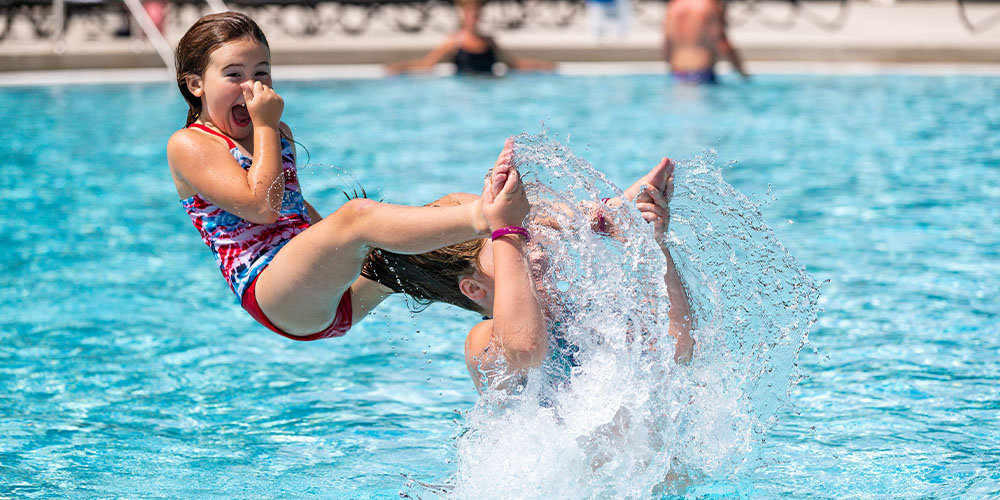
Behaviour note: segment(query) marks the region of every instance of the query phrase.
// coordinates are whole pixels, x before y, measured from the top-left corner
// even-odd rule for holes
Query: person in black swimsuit
[[[481,6],[478,0],[456,0],[456,4],[460,6],[460,30],[448,36],[446,41],[421,58],[387,64],[385,69],[391,74],[429,71],[437,63],[449,60],[455,64],[457,74],[469,74],[488,75],[497,74],[495,66],[500,62],[512,70],[527,71],[551,71],[556,67],[553,62],[523,58],[507,57],[499,48],[493,38],[480,33],[478,28]]]
[[[457,74],[493,74],[493,66],[499,62],[497,56],[494,46],[486,46],[486,50],[481,52],[471,52],[460,46],[455,53],[453,60]]]

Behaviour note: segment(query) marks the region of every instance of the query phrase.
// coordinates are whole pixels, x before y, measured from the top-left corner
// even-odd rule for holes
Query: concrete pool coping
[[[983,76],[1000,76],[1000,66],[989,64],[966,64],[934,63],[930,64],[845,62],[835,63],[822,61],[786,62],[758,62],[748,62],[748,68],[753,75],[790,75],[794,74],[817,75],[865,75],[888,74],[933,76],[956,75]],[[55,85],[127,84],[140,83],[172,83],[170,75],[166,70],[159,68],[137,68],[129,69],[60,70],[13,72],[0,72],[0,87]],[[273,71],[277,81],[343,80],[356,79],[393,78],[387,75],[381,65],[369,64],[351,65],[298,65],[276,66]],[[593,62],[589,63],[562,63],[557,74],[571,76],[586,76],[638,74],[666,74],[666,65],[659,62]],[[449,65],[439,65],[430,76],[449,76],[451,72]]]
[[[826,29],[812,18],[837,19],[837,2],[807,2],[811,17],[790,18],[792,23],[780,24],[789,11],[787,3],[768,0],[755,3],[753,12],[737,3],[730,10],[732,41],[751,65],[766,64],[760,72],[787,62],[808,67],[820,63],[869,63],[879,67],[889,63],[952,64],[961,66],[1000,65],[1000,26],[987,26],[979,33],[970,32],[961,22],[955,0],[900,1],[886,0],[872,1],[850,0],[848,13],[839,29]],[[435,8],[430,27],[418,33],[404,34],[390,28],[388,19],[375,19],[362,35],[350,36],[333,29],[308,37],[292,35],[262,16],[261,23],[269,37],[275,66],[344,66],[344,72],[375,76],[368,66],[419,56],[439,43],[456,22],[451,8]],[[625,38],[597,39],[590,36],[585,16],[579,16],[568,26],[561,28],[546,26],[541,18],[515,30],[491,30],[503,47],[515,55],[553,60],[575,69],[577,63],[624,63],[657,64],[661,59],[659,20],[663,17],[663,4],[633,0],[637,11],[630,33]],[[69,30],[63,45],[30,37],[23,26],[14,30],[21,36],[11,36],[0,42],[0,74],[33,71],[109,69],[164,68],[164,64],[150,46],[137,39],[115,39],[103,31],[96,34],[81,23]],[[197,13],[178,10],[165,38],[174,44]],[[989,19],[1000,12],[1000,4],[970,4],[968,15],[975,20]],[[294,19],[292,11],[282,18]]]

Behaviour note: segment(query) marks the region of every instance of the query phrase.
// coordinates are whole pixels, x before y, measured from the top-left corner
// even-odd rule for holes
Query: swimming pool
[[[375,198],[418,205],[452,190],[475,191],[507,135],[544,129],[621,185],[645,172],[662,154],[685,159],[715,148],[730,184],[761,199],[765,217],[786,247],[823,285],[822,311],[799,361],[804,374],[761,450],[762,465],[736,484],[717,483],[699,495],[718,498],[986,498],[1000,496],[1000,139],[1000,78],[960,76],[758,76],[751,84],[689,89],[650,75],[590,77],[520,76],[500,80],[412,79],[276,82],[286,101],[284,117],[310,155],[302,177],[307,198],[322,211],[333,210],[353,183],[346,170]],[[186,106],[168,84],[0,89],[0,118],[7,128],[2,144],[0,334],[0,498],[399,498],[409,479],[436,482],[454,470],[457,423],[476,398],[459,354],[471,316],[442,306],[412,317],[401,299],[388,303],[343,339],[297,344],[267,332],[239,310],[210,256],[179,206],[165,164],[165,138],[182,123]]]

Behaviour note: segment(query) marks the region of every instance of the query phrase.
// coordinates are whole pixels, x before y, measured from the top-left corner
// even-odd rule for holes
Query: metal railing
[[[969,0],[957,0],[959,11],[959,16],[961,21],[968,31],[972,33],[977,34],[991,29],[1000,25],[1000,2],[995,0],[979,3],[992,3],[997,9],[991,14],[984,18],[974,22],[969,15],[968,10]]]
[[[390,28],[405,33],[416,33],[432,27],[439,30],[452,29],[454,25],[442,27],[439,21],[435,27],[434,9],[451,7],[453,0],[227,0],[165,0],[173,9],[194,8],[201,14],[231,8],[245,12],[292,35],[311,36],[335,30],[348,35],[360,35],[368,30],[373,19],[378,18],[388,22]],[[65,33],[71,21],[85,17],[113,17],[127,11],[134,24],[149,41],[168,67],[172,67],[171,48],[142,6],[141,0],[0,0],[0,43],[9,36],[16,19],[26,20],[35,37],[53,41],[53,51],[65,51]],[[786,0],[764,4],[761,0],[726,0],[730,25],[737,26],[753,21],[776,30],[789,30],[802,21],[829,32],[839,30],[846,24],[851,13],[849,0]],[[555,29],[568,27],[578,21],[585,13],[586,0],[486,0],[483,16],[483,24],[490,30],[515,30],[530,25]],[[955,0],[960,21],[970,33],[977,34],[996,28],[1000,23],[1000,0]],[[633,0],[636,21],[657,30],[661,19],[656,16],[665,0]],[[286,20],[288,8],[302,10],[294,27]],[[982,7],[975,17],[969,14],[970,2]],[[137,32],[137,43],[144,43]],[[992,13],[982,15],[983,8]],[[815,9],[821,3],[825,8]]]
[[[745,0],[736,2],[730,1],[727,15],[729,23],[733,26],[744,24],[752,19],[775,30],[790,30],[801,20],[826,31],[837,31],[845,25],[849,17],[849,0],[836,0],[837,9],[835,14],[831,17],[825,17],[819,14],[800,0],[789,0],[787,9],[783,17],[777,17],[761,9],[761,2],[757,0]]]

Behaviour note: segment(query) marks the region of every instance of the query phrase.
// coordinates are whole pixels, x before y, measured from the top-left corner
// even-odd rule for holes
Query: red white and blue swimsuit
[[[311,340],[344,335],[351,326],[351,307],[349,289],[343,296],[338,307],[336,320],[327,329],[310,335],[300,336],[290,335],[273,325],[260,310],[255,297],[256,279],[283,246],[295,236],[310,226],[311,222],[298,181],[293,153],[290,143],[282,136],[281,141],[281,154],[284,183],[284,190],[278,219],[272,224],[259,224],[248,221],[222,209],[198,194],[180,201],[206,244],[212,251],[223,275],[245,309],[263,325],[280,334],[296,340]],[[248,170],[252,164],[252,159],[243,154],[232,140],[220,133],[203,125],[195,123],[190,126],[225,139],[232,155],[243,169]]]

